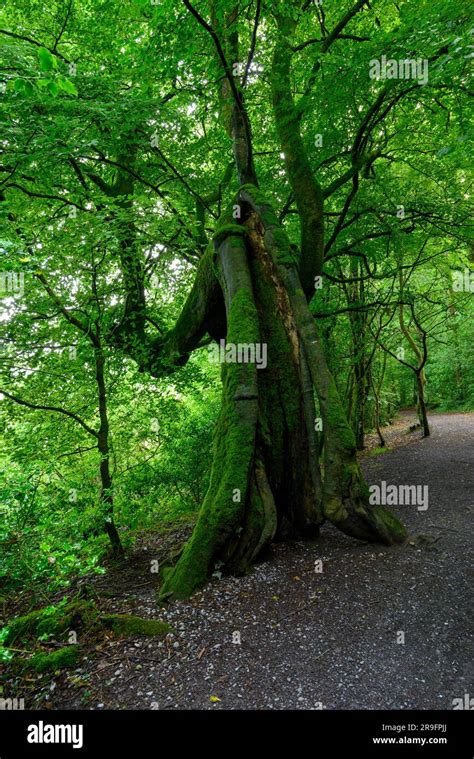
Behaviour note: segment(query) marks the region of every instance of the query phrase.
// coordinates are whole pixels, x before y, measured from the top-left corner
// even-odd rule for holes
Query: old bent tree
[[[274,539],[315,537],[326,518],[351,537],[390,544],[404,541],[406,534],[403,525],[384,508],[369,504],[369,491],[356,458],[356,443],[334,380],[330,372],[316,322],[307,304],[314,292],[314,278],[322,272],[324,245],[323,212],[324,193],[311,169],[300,134],[300,115],[290,90],[291,34],[295,22],[277,19],[279,35],[274,52],[271,76],[275,125],[298,212],[301,234],[300,251],[292,248],[268,197],[259,185],[253,159],[251,128],[240,78],[234,77],[228,60],[239,60],[236,15],[227,17],[223,32],[216,17],[210,25],[187,1],[185,5],[208,36],[223,69],[220,94],[222,123],[232,141],[239,190],[216,226],[213,238],[201,259],[193,286],[175,327],[159,339],[148,338],[145,328],[146,306],[140,279],[140,263],[129,240],[125,240],[122,266],[129,292],[124,317],[112,338],[132,355],[142,368],[157,377],[182,366],[207,337],[234,346],[266,346],[266,368],[251,362],[222,363],[222,405],[216,430],[210,484],[193,533],[174,567],[165,569],[161,598],[185,598],[205,583],[215,570],[242,574]],[[337,27],[342,29],[365,3],[359,2]],[[326,49],[337,36],[337,29],[327,40]],[[322,428],[322,445],[314,430]],[[354,165],[360,165],[360,155],[354,155]]]

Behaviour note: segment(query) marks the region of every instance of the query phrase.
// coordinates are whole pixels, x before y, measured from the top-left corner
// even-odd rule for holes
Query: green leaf
[[[30,81],[25,80],[24,83],[24,90],[25,94],[30,95],[30,96],[34,94],[35,90],[34,86],[33,85]]]
[[[57,67],[57,62],[54,56],[50,52],[50,51],[43,47],[41,47],[38,52],[40,65],[40,70],[44,72],[50,71]]]
[[[59,88],[69,94],[76,96],[79,94],[73,82],[68,79],[62,77],[58,77],[56,81]]]
[[[57,95],[58,91],[58,87],[55,81],[51,80],[49,80],[47,86],[47,87],[49,91],[54,97]]]

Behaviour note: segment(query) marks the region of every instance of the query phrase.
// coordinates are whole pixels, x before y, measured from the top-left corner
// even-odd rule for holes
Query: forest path
[[[410,541],[400,548],[361,544],[325,525],[319,542],[276,545],[273,556],[244,578],[227,578],[214,582],[187,602],[175,603],[164,611],[156,606],[154,586],[145,585],[132,592],[118,592],[111,608],[169,620],[177,634],[161,644],[142,638],[112,644],[113,665],[101,653],[86,662],[82,671],[90,672],[88,708],[249,709],[452,708],[452,701],[474,691],[468,668],[472,657],[468,643],[470,544],[474,485],[474,414],[432,414],[432,437],[406,444],[386,454],[362,459],[369,484],[428,485],[429,507],[423,511],[412,505],[391,507],[409,527]],[[78,692],[61,677],[52,700],[55,708],[83,708]],[[315,560],[323,560],[323,573],[315,572]],[[148,548],[142,571],[152,557]]]

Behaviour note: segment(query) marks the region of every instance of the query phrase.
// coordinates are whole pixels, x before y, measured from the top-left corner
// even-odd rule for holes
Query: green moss
[[[374,522],[378,532],[387,544],[402,543],[407,539],[407,531],[404,525],[387,509],[381,506],[375,505],[372,512]]]
[[[90,627],[97,621],[97,610],[92,601],[76,600],[61,606],[42,609],[33,611],[26,615],[11,620],[6,627],[7,631],[4,641],[5,645],[9,645],[18,640],[25,640],[32,637],[37,638],[44,636],[56,637],[71,627],[85,626]]]
[[[163,636],[172,631],[171,627],[165,622],[158,620],[149,620],[130,615],[112,614],[100,615],[97,609],[93,603],[84,601],[73,601],[59,609],[55,609],[51,607],[33,612],[15,620],[8,626],[8,637],[4,642],[7,646],[18,639],[37,637],[45,634],[56,635],[72,627],[76,629],[82,624],[89,632],[95,629],[108,629],[120,636],[133,636],[137,635],[154,636]],[[39,652],[35,654],[26,662],[25,667],[39,672],[52,671],[65,667],[74,666],[82,650],[80,645],[69,645],[54,652]]]
[[[367,455],[371,457],[373,457],[387,453],[391,451],[392,449],[388,447],[376,447],[368,452]]]
[[[291,246],[286,233],[280,224],[274,211],[272,203],[267,199],[261,191],[252,185],[243,185],[240,190],[250,196],[255,205],[259,206],[259,216],[265,230],[265,242],[276,262],[281,265],[295,265],[297,262],[297,255],[292,251]]]
[[[243,185],[239,191],[249,195],[254,205],[258,207],[258,211],[260,219],[265,229],[276,228],[281,229],[281,228],[271,202],[262,192],[253,185]]]
[[[273,461],[273,471],[280,469],[285,453],[287,431],[298,432],[301,425],[301,415],[299,395],[295,390],[299,385],[299,369],[295,364],[293,345],[281,317],[262,320],[262,338],[268,345],[268,369],[259,376],[259,385],[265,388],[261,396],[266,411],[259,419],[265,424],[260,433],[267,437],[269,453]],[[251,266],[256,298],[263,314],[276,314],[279,309],[277,293],[261,260],[252,260]]]
[[[262,191],[252,184],[246,184],[241,186],[239,192],[243,192],[250,195],[255,204],[262,206],[266,206],[271,207],[272,203],[268,199]]]
[[[246,501],[255,445],[257,400],[249,398],[240,404],[237,399],[243,388],[249,391],[255,379],[256,367],[251,364],[223,364],[222,371],[223,395],[221,409],[213,444],[214,454],[209,487],[194,531],[173,571],[167,572],[158,600],[164,601],[170,598],[187,598],[198,588],[206,583],[214,568],[215,558],[241,523]],[[250,292],[241,287],[233,296],[228,317],[227,341],[231,343],[256,343],[260,341],[260,336],[258,315]],[[234,500],[233,496],[236,491],[240,491],[240,500]]]
[[[356,447],[355,437],[353,431],[347,420],[346,414],[337,389],[334,379],[331,377],[329,381],[328,394],[327,402],[325,407],[326,415],[326,422],[328,429],[334,437],[336,447],[342,449],[349,454],[354,454]]]
[[[247,232],[246,228],[237,224],[236,222],[232,224],[224,224],[218,227],[215,231],[213,236],[213,240],[216,245],[218,245],[227,237],[236,235],[245,236]]]
[[[279,226],[272,226],[268,231],[265,237],[270,236],[277,263],[283,265],[288,265],[295,264],[297,260],[292,250],[287,236],[284,230]]]
[[[232,298],[229,314],[229,326],[227,338],[227,342],[232,343],[255,343],[259,341],[258,317],[255,305],[250,293],[243,289],[239,289]]]
[[[110,629],[119,636],[127,636],[142,635],[151,637],[156,636],[163,636],[172,631],[172,629],[168,623],[158,620],[150,620],[131,615],[112,614],[110,615],[101,615],[101,621],[104,626]]]
[[[4,644],[9,645],[18,640],[22,640],[26,638],[31,634],[34,634],[39,619],[41,619],[42,611],[34,611],[26,615],[14,619],[9,622],[7,626],[2,629]]]
[[[90,628],[97,622],[97,610],[94,603],[90,601],[73,601],[65,606],[64,608],[51,616],[44,616],[39,620],[36,631],[38,637],[46,634],[54,637],[71,628],[84,627]]]
[[[324,501],[324,514],[330,521],[334,523],[338,523],[342,522],[347,519],[348,513],[343,504],[342,499],[334,497],[328,499]]]
[[[40,673],[47,671],[54,671],[61,668],[71,667],[76,664],[81,653],[81,646],[77,645],[70,645],[50,653],[37,653],[26,663],[26,667]]]

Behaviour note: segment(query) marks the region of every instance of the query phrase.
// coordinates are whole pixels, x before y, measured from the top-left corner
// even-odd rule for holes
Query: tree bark
[[[242,188],[241,193],[257,214],[263,229],[265,243],[277,265],[281,281],[287,292],[314,386],[319,399],[322,414],[324,435],[324,470],[323,503],[324,515],[338,526],[341,530],[354,537],[367,540],[379,540],[386,543],[401,542],[406,538],[405,527],[385,509],[369,505],[369,491],[357,460],[354,435],[347,420],[335,381],[329,370],[315,321],[310,311],[299,279],[296,262],[292,260],[289,243],[271,208],[259,192],[251,188]]]

